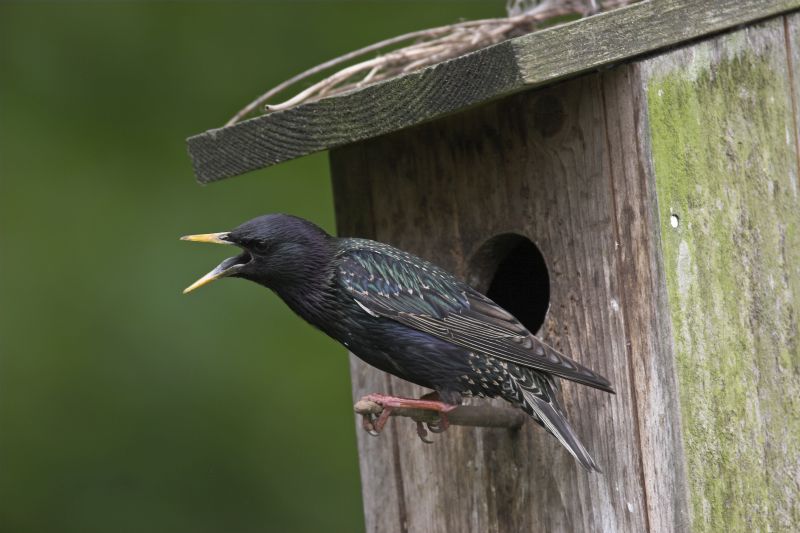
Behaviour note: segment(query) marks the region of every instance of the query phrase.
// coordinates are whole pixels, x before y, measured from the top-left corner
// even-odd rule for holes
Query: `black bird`
[[[181,239],[239,246],[241,253],[224,261],[184,291],[186,293],[221,277],[237,277],[254,281],[274,291],[295,313],[339,342],[371,366],[437,392],[441,402],[380,397],[387,406],[408,405],[446,412],[465,397],[501,397],[522,409],[560,441],[587,470],[600,470],[569,424],[558,401],[556,376],[614,393],[609,381],[565,356],[532,335],[519,321],[485,296],[430,262],[388,245],[365,239],[333,237],[311,222],[290,215],[272,214],[253,219],[228,232],[186,236]]]

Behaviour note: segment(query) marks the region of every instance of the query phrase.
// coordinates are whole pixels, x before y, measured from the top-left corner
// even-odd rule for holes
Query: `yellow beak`
[[[219,244],[229,245],[234,243],[227,240],[228,232],[221,232],[219,233],[215,233],[191,235],[184,236],[180,238],[182,240],[195,242],[199,242]]]
[[[239,269],[242,265],[237,263],[237,256],[226,260],[185,289],[182,293],[186,294],[213,281],[229,275]],[[180,240],[228,245],[235,244],[227,240],[228,232],[221,232],[219,233],[189,235],[181,237]]]
[[[221,272],[217,272],[217,269],[214,270],[205,275],[183,290],[183,294],[186,294],[190,292],[222,277],[224,277]]]

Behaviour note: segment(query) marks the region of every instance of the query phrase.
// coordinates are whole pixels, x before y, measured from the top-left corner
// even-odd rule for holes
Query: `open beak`
[[[186,288],[182,293],[186,294],[213,281],[236,273],[249,261],[250,257],[247,252],[244,252],[237,256],[226,259],[211,271]],[[228,232],[182,236],[181,240],[229,245],[235,244],[228,239]]]

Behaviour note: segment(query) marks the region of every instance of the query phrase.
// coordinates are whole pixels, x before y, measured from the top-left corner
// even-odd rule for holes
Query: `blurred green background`
[[[206,187],[194,183],[183,139],[219,124],[256,95],[299,71],[354,48],[404,32],[470,18],[503,15],[503,0],[448,2],[344,2],[0,3],[0,533],[358,531],[363,529],[348,367],[344,349],[302,323],[268,291],[240,280],[228,280],[183,297],[180,290],[225,257],[227,250],[178,242],[181,234],[224,230],[261,213],[280,211],[306,216],[332,231],[334,223],[326,154],[319,154]]]

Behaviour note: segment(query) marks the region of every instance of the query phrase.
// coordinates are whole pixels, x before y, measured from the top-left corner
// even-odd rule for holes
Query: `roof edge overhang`
[[[508,95],[618,63],[636,60],[642,56],[763,19],[800,9],[800,0],[647,0],[622,8],[528,34],[404,75],[356,90],[250,119],[228,127],[213,129],[186,139],[197,182],[205,184],[273,165],[305,155],[375,137],[445,116]]]

